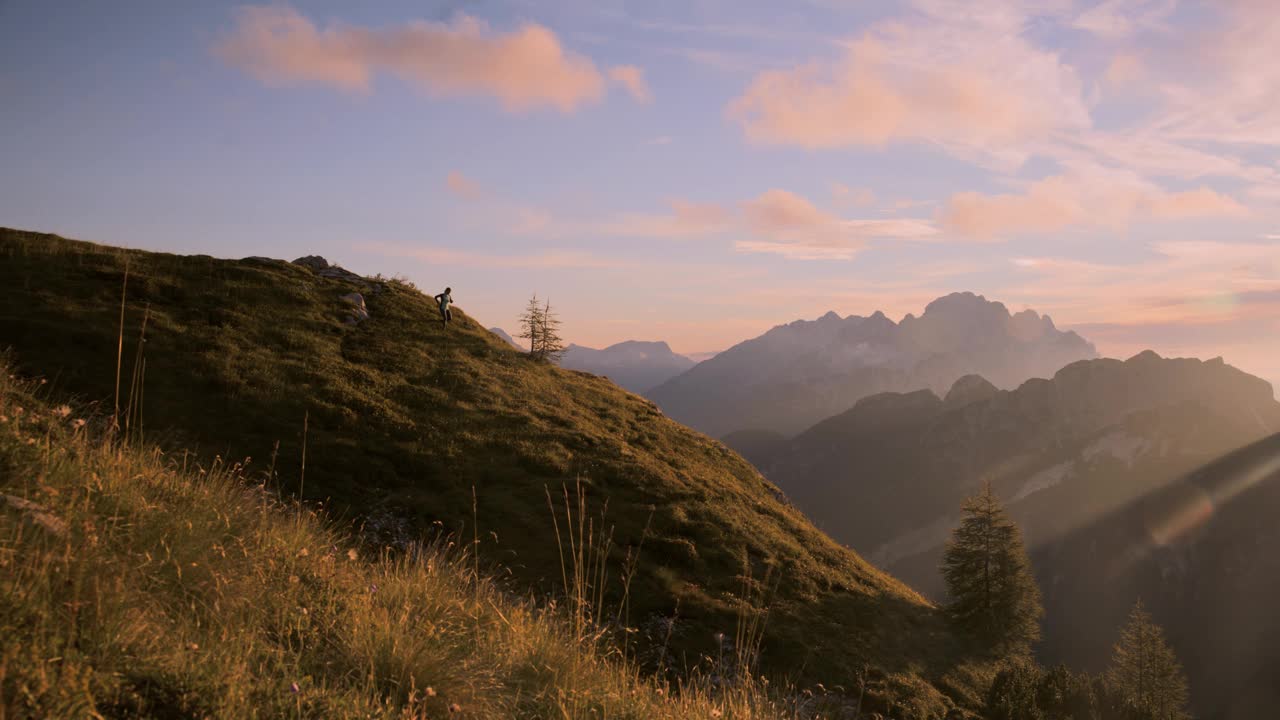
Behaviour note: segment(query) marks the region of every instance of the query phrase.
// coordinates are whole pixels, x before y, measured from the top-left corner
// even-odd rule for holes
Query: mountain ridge
[[[882,392],[930,388],[942,394],[962,375],[980,373],[998,387],[1014,386],[1029,377],[1048,375],[1072,361],[1096,356],[1096,348],[1075,333],[1058,331],[1051,319],[1028,310],[1012,315],[1003,304],[968,292],[946,295],[931,302],[920,317],[908,314],[897,324],[879,310],[870,315],[841,317],[832,310],[816,320],[796,320],[736,345],[646,393],[670,416],[716,437],[738,430],[769,430],[790,436],[853,406],[859,398]]]
[[[696,365],[695,361],[687,357],[673,352],[666,341],[627,340],[599,349],[573,344],[568,346],[560,360],[560,366],[607,377],[625,389],[642,394],[680,373]]]

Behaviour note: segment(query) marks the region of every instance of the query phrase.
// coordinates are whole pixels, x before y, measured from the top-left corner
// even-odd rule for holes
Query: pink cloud
[[[417,21],[393,28],[374,29],[336,24],[323,29],[289,6],[250,6],[238,11],[235,31],[220,41],[214,50],[222,59],[269,84],[322,84],[350,91],[367,91],[376,72],[389,72],[438,96],[485,95],[497,98],[508,112],[550,107],[567,113],[604,95],[604,78],[590,59],[565,50],[554,32],[533,22],[507,33],[492,32],[482,21],[463,15],[450,24]],[[635,84],[643,81],[638,69],[623,69],[623,83],[635,94]]]
[[[455,170],[450,172],[446,179],[446,185],[450,192],[463,199],[470,200],[478,199],[483,193],[482,189],[479,184]]]
[[[636,101],[644,103],[652,102],[652,94],[645,80],[642,69],[633,65],[622,65],[610,68],[609,75],[611,80],[622,85]]]
[[[747,228],[757,239],[740,241],[735,245],[740,251],[771,253],[794,259],[850,259],[870,241],[880,239],[899,239],[912,240],[931,239],[938,231],[929,221],[913,219],[844,219],[818,208],[805,198],[785,190],[772,189],[741,204],[742,216]]]
[[[1130,52],[1122,52],[1113,57],[1103,76],[1104,82],[1113,89],[1118,90],[1130,86],[1143,77],[1146,71],[1144,63],[1138,55]]]
[[[1091,168],[1068,175],[1053,176],[1030,184],[1024,192],[992,195],[965,191],[953,195],[939,214],[939,224],[952,232],[979,240],[993,240],[1012,235],[1055,232],[1074,226],[1121,228],[1136,220],[1172,220],[1202,217],[1238,217],[1247,214],[1245,207],[1232,198],[1205,187],[1183,192],[1165,191],[1128,173]]]
[[[998,156],[1010,164],[1019,164],[1027,152],[1020,146],[1064,129],[1086,128],[1091,123],[1077,74],[1053,53],[1034,48],[1021,36],[1019,20],[1011,8],[1009,16],[968,14],[963,8],[934,2],[922,22],[883,22],[848,44],[843,58],[833,62],[811,62],[790,69],[761,72],[727,110],[729,117],[741,123],[748,138],[754,142],[791,145],[814,149],[853,146],[882,146],[893,141],[933,142],[958,150]]]
[[[850,187],[838,182],[832,184],[832,193],[833,199],[837,205],[850,205],[858,207],[867,207],[873,205],[876,200],[876,194],[872,189],[864,187]]]

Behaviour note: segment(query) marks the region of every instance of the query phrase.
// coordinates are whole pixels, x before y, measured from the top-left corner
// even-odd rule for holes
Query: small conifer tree
[[[1107,673],[1107,681],[1112,691],[1127,708],[1158,720],[1183,720],[1190,717],[1187,709],[1189,692],[1186,679],[1175,655],[1165,640],[1163,631],[1155,622],[1139,600],[1135,605],[1114,649],[1111,666]]]
[[[548,300],[542,310],[541,315],[540,337],[539,348],[541,358],[553,362],[558,362],[565,350],[564,342],[559,333],[560,321],[550,304]]]
[[[1040,637],[1039,620],[1042,614],[1039,589],[1036,585],[1019,529],[1007,516],[1003,507],[992,491],[989,482],[979,494],[964,501],[962,523],[954,530],[945,550],[942,568],[950,599],[948,611],[960,630],[974,638],[988,651],[1008,656],[1028,654],[1031,644]]]
[[[535,293],[530,299],[520,319],[521,332],[518,337],[529,340],[529,356],[539,360],[542,356],[541,348],[542,330],[544,323],[544,310]]]

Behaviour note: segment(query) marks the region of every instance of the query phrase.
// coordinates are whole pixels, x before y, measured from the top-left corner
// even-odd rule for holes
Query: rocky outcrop
[[[357,324],[370,318],[369,313],[366,307],[363,295],[359,293],[349,293],[341,297],[341,300],[351,305],[349,318],[345,321],[349,324]]]
[[[380,289],[381,283],[373,283],[367,279],[338,265],[329,263],[324,257],[316,255],[302,257],[294,260],[293,264],[308,268],[318,275],[322,277],[363,284],[372,287],[377,285]]]
[[[359,288],[359,292],[353,292],[342,295],[340,299],[351,306],[343,322],[354,325],[369,319],[370,315],[365,302],[364,295],[377,295],[385,291],[386,287],[384,282],[363,277],[340,266],[328,262],[323,256],[309,255],[295,259],[292,264],[307,268],[318,276],[353,284]],[[246,260],[265,260],[265,258],[246,258]]]

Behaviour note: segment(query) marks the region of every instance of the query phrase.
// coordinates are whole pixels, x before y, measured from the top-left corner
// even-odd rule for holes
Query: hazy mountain
[[[527,350],[527,348],[521,345],[504,330],[498,327],[493,327],[488,330],[513,346],[521,350]]]
[[[1046,377],[1067,363],[1097,356],[1094,347],[1075,333],[1059,331],[1050,318],[1028,310],[1011,315],[1003,304],[969,293],[956,293],[932,301],[919,318],[909,314],[896,324],[882,313],[843,318],[832,312],[814,321],[798,321],[774,328],[761,336],[738,344],[647,393],[671,417],[717,437],[736,430],[769,430],[790,435],[848,409],[863,397],[887,391],[908,391],[927,388],[942,394],[960,377],[977,372],[999,387],[1010,388],[1031,377]]]
[[[697,363],[703,362],[712,358],[719,354],[722,351],[705,351],[701,352],[684,353],[685,356]]]
[[[748,463],[720,443],[664,417],[654,404],[605,380],[529,359],[457,308],[450,326],[414,321],[435,312],[433,301],[405,283],[364,278],[328,277],[300,265],[268,260],[221,260],[113,248],[0,228],[0,348],[11,348],[15,372],[52,377],[48,390],[113,407],[122,287],[128,271],[123,387],[138,386],[134,433],[144,419],[147,438],[191,450],[190,467],[207,467],[216,456],[245,465],[252,482],[268,481],[271,495],[300,493],[305,441],[305,494],[388,545],[442,532],[457,533],[486,567],[498,567],[512,596],[545,598],[563,587],[561,535],[573,531],[548,508],[548,498],[585,493],[590,527],[608,535],[606,606],[618,607],[625,577],[631,577],[626,614],[629,654],[650,669],[681,670],[728,651],[740,621],[758,617],[742,595],[768,593],[759,672],[804,683],[850,684],[867,662],[877,675],[875,710],[909,704],[917,717],[944,717],[960,704],[972,711],[984,667],[968,658],[939,612],[918,594],[821,533]],[[352,294],[359,294],[368,313],[360,322],[350,322]],[[132,383],[135,357],[145,357],[145,379]],[[225,540],[224,528],[209,516],[211,531]],[[276,574],[292,556],[275,557]],[[137,342],[145,313],[146,344]]]
[[[803,510],[834,537],[890,567],[922,552],[939,550],[964,497],[974,493],[983,480],[990,480],[1001,497],[1011,502],[1015,516],[1047,492],[1084,491],[1094,477],[1117,473],[1129,479],[1054,510],[1044,521],[1024,528],[1030,541],[1046,534],[1045,522],[1057,527],[1074,520],[1073,512],[1093,513],[1137,496],[1178,472],[1280,429],[1280,409],[1268,383],[1216,360],[1163,359],[1149,350],[1125,361],[1102,359],[1072,363],[1048,379],[1031,379],[1013,391],[999,391],[975,377],[960,378],[943,400],[930,390],[872,395],[860,401],[850,410],[819,423],[766,456],[759,467]],[[908,571],[907,578],[925,590],[937,589],[936,564],[930,558],[922,572]]]
[[[574,344],[569,345],[560,362],[561,366],[569,369],[580,370],[607,377],[623,388],[642,394],[694,366],[695,362],[687,357],[674,353],[666,342],[624,341],[602,349],[595,349]]]
[[[1280,557],[1280,538],[1273,528],[1259,529],[1260,520],[1221,522],[1207,543],[1136,562],[1108,576],[1097,568],[1124,555],[1115,543],[1146,531],[1169,532],[1145,525],[1122,509],[1173,484],[1194,469],[1234,449],[1280,430],[1280,408],[1268,383],[1225,364],[1221,360],[1163,359],[1148,350],[1124,362],[1108,359],[1075,362],[1048,379],[1032,379],[1013,391],[1000,391],[976,377],[960,378],[944,399],[927,390],[870,396],[848,411],[816,425],[760,460],[760,467],[823,529],[934,598],[943,595],[938,567],[944,542],[958,522],[960,503],[988,479],[1024,530],[1046,598],[1045,658],[1101,667],[1125,614],[1136,598],[1173,603],[1178,609],[1162,615],[1185,662],[1202,652],[1210,640],[1186,619],[1221,606],[1214,584],[1222,577],[1224,587],[1266,585],[1270,593],[1280,586],[1254,573],[1275,573],[1271,558]],[[1213,663],[1188,662],[1194,698],[1200,685],[1212,684]],[[1196,512],[1215,512],[1216,500],[1172,519],[1169,523],[1200,522]],[[1227,564],[1200,575],[1188,557],[1208,567],[1219,560]],[[1108,595],[1104,611],[1094,612],[1099,595]],[[1271,525],[1280,503],[1269,504]],[[1268,552],[1252,544],[1273,541]],[[1236,544],[1250,550],[1232,556]],[[1221,660],[1225,646],[1214,645]]]
[[[1040,654],[1047,662],[1065,662],[1082,669],[1101,670],[1109,658],[1114,632],[1138,597],[1164,627],[1191,680],[1191,696],[1198,717],[1210,720],[1247,720],[1273,716],[1280,705],[1280,627],[1280,537],[1280,434],[1275,434],[1202,467],[1093,522],[1042,545],[1033,553],[1047,612]]]

